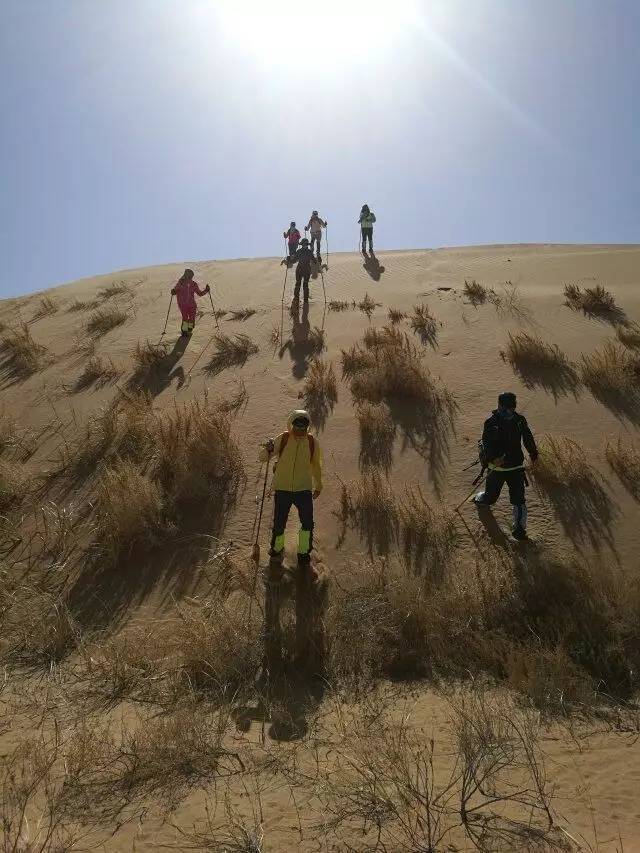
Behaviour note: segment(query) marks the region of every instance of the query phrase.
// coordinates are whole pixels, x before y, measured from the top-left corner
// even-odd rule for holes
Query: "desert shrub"
[[[483,304],[487,299],[487,289],[474,279],[471,281],[464,280],[464,284],[463,293],[473,305]]]
[[[82,390],[87,388],[94,384],[102,385],[114,382],[118,379],[122,371],[117,368],[111,359],[106,362],[99,356],[94,356],[89,358],[82,372],[76,381],[75,386],[76,390]]]
[[[340,312],[348,310],[351,307],[349,302],[347,301],[331,300],[328,304],[329,310],[335,312]]]
[[[612,341],[605,341],[602,348],[582,357],[581,370],[583,381],[596,396],[616,395],[621,396],[627,395],[631,399],[638,395],[638,383],[640,375],[640,354],[627,352],[628,350]]]
[[[244,380],[240,379],[237,384],[237,388],[235,392],[219,402],[217,407],[221,412],[229,414],[236,415],[245,408],[248,402],[249,396]]]
[[[7,452],[9,452],[15,448],[18,442],[18,427],[13,417],[4,413],[0,414],[0,456]]]
[[[33,320],[51,315],[57,312],[59,307],[55,301],[49,296],[45,296],[40,299],[35,314],[34,312]]]
[[[319,426],[323,425],[336,404],[338,397],[336,376],[332,364],[318,358],[311,360],[305,379],[303,394],[305,407],[309,412],[313,424]]]
[[[389,321],[392,325],[396,325],[407,317],[406,313],[398,309],[390,308],[388,312],[388,317]]]
[[[377,307],[381,307],[380,303],[376,303],[367,292],[364,297],[357,305],[358,309],[367,316],[369,320]]]
[[[96,337],[103,335],[125,322],[127,318],[126,312],[116,306],[105,307],[99,308],[92,313],[89,318],[86,325],[86,329],[89,334]]]
[[[538,443],[539,457],[531,472],[537,483],[549,485],[562,485],[568,488],[579,488],[592,480],[596,475],[588,460],[584,449],[576,442],[568,437],[560,436],[544,435]]]
[[[374,468],[379,467],[386,471],[390,469],[392,461],[392,452],[396,431],[396,427],[388,409],[384,404],[371,404],[365,402],[356,409],[356,417],[359,425],[360,435],[360,464],[364,471]]]
[[[326,347],[324,330],[317,327],[314,327],[309,333],[307,341],[308,348],[310,353],[317,355],[323,352]]]
[[[0,622],[0,658],[11,664],[29,668],[47,668],[60,662],[79,642],[80,634],[64,594],[52,585],[37,586],[23,582],[13,588],[4,582],[0,600],[2,615]]]
[[[101,289],[97,293],[97,299],[103,302],[112,298],[123,296],[130,297],[134,294],[131,288],[125,281],[114,281],[106,287]]]
[[[47,359],[47,348],[35,342],[27,325],[23,323],[19,328],[8,331],[0,343],[0,353],[4,354],[5,366],[17,377],[24,378],[40,370],[45,366]]]
[[[155,344],[151,343],[147,340],[144,344],[137,343],[135,349],[132,354],[132,358],[137,371],[146,372],[158,369],[166,357],[168,348],[165,343]]]
[[[630,349],[640,349],[640,326],[635,324],[631,325],[621,325],[616,326],[616,334],[619,341],[625,346]]]
[[[243,366],[251,355],[257,354],[259,348],[248,335],[238,334],[232,337],[224,334],[216,334],[214,338],[215,353],[204,369],[210,373],[217,374],[226,368]]]
[[[557,345],[550,345],[537,336],[525,332],[521,332],[514,335],[509,332],[509,340],[505,351],[501,352],[502,358],[516,367],[520,365],[548,368],[564,367],[568,364],[567,358]]]
[[[139,544],[149,546],[158,542],[161,534],[166,528],[162,491],[160,486],[139,469],[127,461],[117,459],[104,469],[98,486],[97,505],[97,531],[99,540],[115,557]]]
[[[636,500],[640,501],[640,449],[632,442],[624,443],[620,436],[616,443],[607,440],[605,451],[607,462],[625,487]]]
[[[423,344],[429,344],[434,346],[437,334],[437,321],[431,314],[427,305],[421,304],[414,307],[410,323],[413,330],[420,338]]]
[[[374,471],[356,482],[342,485],[340,504],[338,515],[343,527],[343,537],[348,526],[355,528],[359,534],[368,544],[370,554],[376,553],[387,554],[392,548],[397,539],[398,523],[398,513],[396,497],[389,484],[380,477],[379,473]]]
[[[457,532],[453,515],[450,511],[434,508],[426,499],[419,487],[408,487],[398,502],[399,537],[406,563],[420,573],[429,573],[433,581],[440,581],[457,545]]]

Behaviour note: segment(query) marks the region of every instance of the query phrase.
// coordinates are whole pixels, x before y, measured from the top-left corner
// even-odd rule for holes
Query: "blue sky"
[[[328,220],[331,251],[356,249],[357,215],[364,201],[377,213],[377,249],[505,242],[640,242],[640,123],[637,106],[640,88],[640,4],[635,0],[368,0],[327,0],[303,4],[217,0],[0,0],[0,295],[6,296],[117,269],[186,260],[276,255],[282,248],[282,231],[293,217],[301,225],[314,207]]]

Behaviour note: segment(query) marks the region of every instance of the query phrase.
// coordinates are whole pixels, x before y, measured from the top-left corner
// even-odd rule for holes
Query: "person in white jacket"
[[[320,217],[317,210],[314,210],[304,231],[310,231],[311,239],[311,250],[314,251],[314,243],[317,243],[317,259],[321,261],[321,249],[322,227],[327,228],[327,222]]]
[[[376,221],[376,215],[370,210],[368,205],[364,204],[362,207],[358,222],[361,227],[361,247],[363,254],[366,254],[366,242],[369,241],[369,250],[373,256],[373,226]]]

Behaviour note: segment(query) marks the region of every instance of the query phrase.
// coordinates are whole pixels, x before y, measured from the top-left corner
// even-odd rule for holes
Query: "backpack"
[[[283,436],[280,447],[278,453],[278,458],[274,464],[274,473],[278,463],[287,444],[289,439],[290,433],[287,431]],[[311,434],[307,434],[308,441],[310,453],[310,460],[314,460],[313,459],[315,448],[315,439]]]

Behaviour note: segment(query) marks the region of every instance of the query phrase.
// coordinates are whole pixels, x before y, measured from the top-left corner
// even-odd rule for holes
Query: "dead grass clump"
[[[500,352],[501,357],[515,367],[522,366],[528,367],[532,366],[546,368],[560,368],[568,366],[567,358],[557,345],[547,343],[537,336],[524,332],[515,334],[509,333],[509,340],[505,351]]]
[[[373,313],[377,307],[381,307],[381,304],[376,302],[366,293],[364,298],[357,304],[358,309],[367,316],[368,319],[370,320]]]
[[[586,314],[597,316],[612,317],[621,313],[615,302],[614,296],[601,285],[590,288],[586,288],[583,292],[578,285],[569,284],[564,287],[565,304],[573,310],[581,310]]]
[[[96,337],[103,335],[120,325],[125,323],[127,317],[126,312],[116,306],[99,308],[90,315],[86,325],[86,329],[89,334]]]
[[[251,317],[256,314],[256,309],[244,308],[239,310],[234,310],[227,312],[230,314],[229,321],[245,321]]]
[[[273,325],[269,335],[269,342],[273,347],[275,351],[280,343],[281,337],[281,331],[279,326]]]
[[[453,514],[448,510],[434,508],[426,499],[420,487],[408,487],[398,503],[399,534],[405,561],[419,574],[428,573],[430,581],[440,582],[457,545],[458,536]]]
[[[624,486],[636,500],[640,502],[640,449],[632,442],[624,443],[620,436],[615,444],[610,441],[606,443],[605,453],[607,461],[611,468],[616,474]]]
[[[234,498],[244,472],[241,452],[231,434],[231,423],[227,415],[218,409],[206,399],[175,407],[172,412],[156,418],[154,429],[155,451],[153,477],[163,486],[168,507],[174,513],[198,503],[222,516]]]
[[[24,499],[29,483],[29,479],[22,466],[11,460],[0,460],[0,513],[6,513],[20,505]]]
[[[313,424],[320,427],[324,425],[328,416],[333,410],[338,398],[337,383],[332,364],[315,357],[311,362],[307,372],[303,389],[303,396],[305,407],[309,412]]]
[[[160,486],[139,469],[127,462],[117,459],[103,471],[98,487],[97,506],[97,525],[98,539],[111,553],[114,558],[140,544],[148,547],[157,543],[167,527],[164,514],[163,497]]]
[[[64,595],[58,590],[42,588],[24,583],[11,588],[4,584],[0,600],[2,604],[2,635],[0,639],[1,658],[8,663],[22,667],[46,669],[60,662],[79,642],[80,633]]]
[[[347,301],[331,300],[328,304],[329,311],[338,312],[348,311],[352,304]]]
[[[567,488],[577,489],[585,486],[587,482],[591,482],[596,475],[593,468],[589,463],[585,451],[576,441],[564,436],[556,437],[549,435],[544,435],[538,443],[539,457],[531,472],[537,483],[548,485],[561,485]]]
[[[368,544],[370,554],[388,554],[397,540],[398,530],[398,510],[396,497],[389,484],[374,471],[355,483],[343,484],[341,494],[338,516],[342,525],[342,540],[348,527],[353,527]]]
[[[390,308],[388,312],[388,316],[389,322],[393,325],[399,324],[402,320],[406,319],[407,315],[406,313],[398,309]]]
[[[308,348],[310,353],[317,355],[323,352],[326,347],[325,336],[324,330],[317,327],[315,327],[309,332],[308,339]]]
[[[97,294],[98,299],[103,302],[112,298],[122,296],[131,297],[133,296],[133,292],[130,286],[124,281],[113,282],[106,287],[99,290]]]
[[[431,315],[429,307],[425,304],[414,306],[412,317],[410,321],[413,331],[418,334],[423,344],[435,345],[437,334],[437,320]]]
[[[156,370],[161,366],[167,355],[167,344],[154,344],[147,341],[142,345],[138,342],[135,349],[132,354],[132,358],[136,367],[136,372],[141,372],[145,373]]]
[[[581,370],[583,381],[595,395],[605,399],[609,396],[627,398],[627,403],[632,404],[638,394],[640,374],[640,355],[633,353],[612,341],[605,341],[602,349],[596,350],[591,354],[582,356]],[[621,404],[624,400],[620,399]]]
[[[110,358],[107,363],[99,356],[92,356],[88,361],[84,369],[76,381],[75,386],[75,390],[83,390],[94,384],[101,386],[116,381],[120,376],[122,371],[118,369]]]
[[[616,326],[616,334],[619,341],[625,346],[630,349],[640,349],[640,326],[635,324],[631,325],[621,325]]]
[[[223,413],[235,415],[244,410],[248,404],[249,396],[244,380],[240,379],[237,384],[237,388],[235,392],[223,400],[219,402],[217,408]]]
[[[27,325],[23,323],[19,328],[8,331],[0,343],[0,351],[5,357],[5,366],[18,377],[26,377],[40,370],[45,366],[47,349],[42,345],[35,342]]]
[[[464,280],[464,284],[463,293],[474,306],[484,303],[487,299],[487,290],[488,289],[474,279],[471,281]]]
[[[34,320],[57,313],[59,306],[51,297],[45,296],[40,299],[37,309],[33,316]]]
[[[204,368],[206,372],[216,374],[227,368],[244,366],[249,357],[259,352],[259,348],[248,335],[237,334],[233,337],[218,333],[214,338],[215,353]]]
[[[385,471],[390,470],[392,462],[392,453],[396,432],[396,428],[387,406],[383,404],[371,404],[365,402],[357,408],[356,413],[360,431],[360,466],[365,472],[378,467]]]

